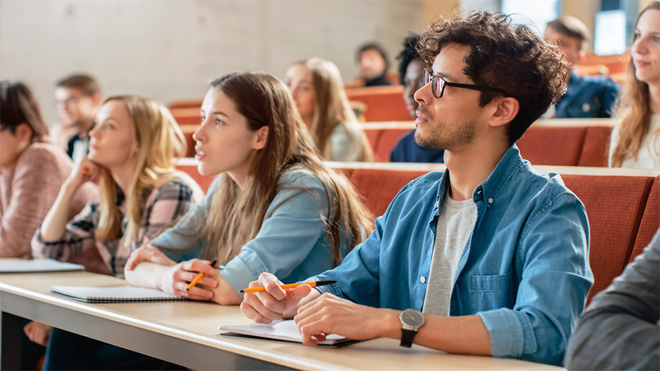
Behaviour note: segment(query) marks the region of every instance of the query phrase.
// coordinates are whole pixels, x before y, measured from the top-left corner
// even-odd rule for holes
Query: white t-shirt
[[[657,135],[660,130],[660,114],[651,115],[651,120],[648,134],[644,138],[636,158],[631,158],[624,160],[621,166],[623,168],[658,169],[660,169],[660,137]],[[619,138],[619,126],[616,126],[613,131],[611,136],[609,165],[611,168],[611,156]]]
[[[430,271],[423,309],[424,313],[448,316],[450,312],[450,302],[454,284],[455,276],[460,258],[476,223],[477,217],[477,206],[471,198],[464,201],[455,201],[447,194],[444,199],[439,216]]]

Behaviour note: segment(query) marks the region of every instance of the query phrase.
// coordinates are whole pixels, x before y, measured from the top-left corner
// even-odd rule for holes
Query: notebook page
[[[50,286],[51,292],[64,295],[76,299],[86,301],[109,302],[149,301],[178,300],[183,300],[186,298],[168,294],[156,289],[128,286],[103,287],[67,286]]]
[[[82,265],[63,262],[51,259],[36,259],[32,260],[10,261],[4,261],[0,262],[0,273],[27,273],[48,272],[71,271],[80,271],[84,270],[84,266]]]
[[[258,324],[238,326],[219,326],[218,330],[238,334],[263,338],[296,342],[302,342],[302,338],[298,330],[297,326],[293,320],[286,320],[270,323],[272,324]],[[326,340],[318,343],[321,345],[333,345],[350,340],[342,336],[333,334],[326,336]]]

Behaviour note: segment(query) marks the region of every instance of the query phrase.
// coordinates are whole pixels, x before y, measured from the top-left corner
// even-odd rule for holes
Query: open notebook
[[[69,297],[73,299],[93,303],[115,303],[138,302],[169,301],[176,301],[189,300],[183,297],[171,295],[155,289],[127,286],[105,287],[58,286],[50,286],[51,292]]]
[[[80,271],[84,270],[84,266],[82,265],[63,262],[51,259],[36,259],[32,260],[24,260],[4,261],[0,261],[0,273],[28,273],[51,272],[76,271]]]
[[[236,336],[236,335],[278,340],[301,343],[302,339],[294,320],[285,320],[271,323],[267,325],[263,324],[258,324],[238,326],[219,326],[218,330],[227,332],[220,334],[222,336]],[[336,346],[346,346],[360,341],[354,340],[341,336],[332,334],[326,336],[326,340],[317,345]]]

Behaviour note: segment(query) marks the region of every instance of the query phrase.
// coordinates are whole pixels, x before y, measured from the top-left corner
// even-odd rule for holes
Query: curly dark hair
[[[522,136],[529,126],[566,92],[566,85],[570,71],[570,67],[557,47],[547,44],[529,28],[523,25],[512,25],[510,17],[504,14],[476,11],[464,18],[444,19],[440,18],[433,21],[422,35],[418,46],[418,50],[423,60],[430,65],[443,48],[450,44],[469,46],[471,52],[464,58],[465,67],[462,72],[478,85],[495,87],[503,90],[507,96],[517,99],[520,106],[518,113],[507,128],[510,144],[514,143]],[[479,103],[482,108],[502,93],[486,91],[481,93]]]
[[[404,40],[403,44],[403,48],[396,58],[399,62],[398,69],[400,80],[400,85],[405,85],[404,79],[408,65],[413,61],[417,59],[421,59],[420,55],[416,48],[421,36],[419,33],[414,32],[410,32],[408,36]]]

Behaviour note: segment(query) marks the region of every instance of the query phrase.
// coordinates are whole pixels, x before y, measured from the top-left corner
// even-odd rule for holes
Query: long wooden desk
[[[19,361],[20,345],[18,341],[20,332],[19,316],[40,322],[198,370],[211,369],[278,369],[335,370],[377,369],[382,370],[481,369],[486,370],[559,369],[551,366],[516,360],[469,356],[452,355],[418,346],[408,349],[398,347],[398,341],[391,339],[376,339],[341,348],[310,347],[299,344],[265,340],[218,336],[217,326],[225,324],[248,324],[252,322],[244,317],[237,306],[224,307],[215,304],[198,302],[179,302],[112,304],[91,304],[80,302],[50,293],[49,285],[108,286],[124,285],[125,281],[112,277],[84,272],[17,274],[0,274],[1,348],[0,369],[16,369]]]

